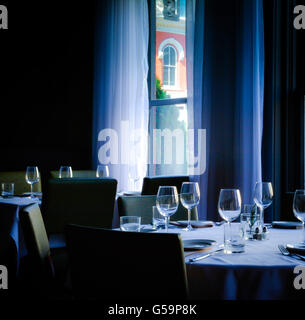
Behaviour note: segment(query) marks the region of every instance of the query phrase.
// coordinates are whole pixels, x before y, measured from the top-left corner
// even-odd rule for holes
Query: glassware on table
[[[180,195],[180,199],[183,206],[187,209],[188,213],[188,224],[186,228],[183,230],[188,231],[194,230],[191,224],[191,210],[196,207],[199,203],[200,199],[200,193],[199,186],[197,182],[184,182],[182,185]]]
[[[164,216],[161,215],[157,207],[155,206],[153,206],[152,209],[152,228],[155,230],[159,230],[157,229],[161,228],[165,226],[165,221]]]
[[[296,191],[294,195],[293,206],[293,210],[295,217],[303,223],[304,229],[303,236],[303,240],[301,243],[297,245],[298,247],[305,248],[305,190],[296,190]]]
[[[108,177],[109,177],[109,169],[107,165],[101,165],[101,164],[97,166],[96,175],[97,178]]]
[[[175,186],[160,186],[158,190],[156,201],[156,205],[161,215],[165,217],[165,222],[166,232],[168,232],[168,229],[169,217],[176,213],[177,209],[178,209],[179,199],[177,189]]]
[[[257,207],[254,203],[254,205],[245,204],[247,205],[244,205],[240,216],[240,221],[244,238],[246,240],[254,240],[256,237],[255,229],[256,231],[258,227],[259,229],[260,220],[260,216],[257,212]]]
[[[2,183],[1,186],[1,195],[4,197],[12,197],[14,194],[14,183]]]
[[[128,174],[129,179],[132,183],[132,190],[130,191],[137,191],[137,186],[138,182],[140,179],[139,169],[137,165],[131,165],[130,167],[129,165]]]
[[[272,184],[271,182],[257,182],[255,187],[254,196],[254,200],[257,206],[259,207],[260,211],[260,221],[259,234],[261,234],[261,240],[266,239],[267,232],[267,228],[264,223],[264,210],[269,207],[272,203],[273,197],[274,196]]]
[[[135,216],[122,216],[124,217],[120,217],[120,229],[123,231],[136,232],[140,232],[141,226],[141,217]]]
[[[226,254],[237,253],[241,253],[245,251],[245,241],[243,231],[240,223],[225,223],[224,226],[224,251]]]
[[[235,252],[240,252],[240,243],[236,241],[236,237],[232,236],[231,227],[231,222],[238,218],[241,212],[241,205],[242,203],[240,191],[237,189],[222,189],[220,192],[218,204],[218,211],[222,219],[226,221],[227,223],[224,228],[224,252],[228,254]]]
[[[70,166],[61,166],[59,172],[59,178],[73,178],[73,174],[72,167]]]
[[[26,173],[25,178],[27,183],[30,184],[31,188],[31,193],[30,197],[33,198],[35,198],[33,192],[33,185],[38,182],[39,182],[40,176],[39,171],[37,166],[28,166],[26,169]]]

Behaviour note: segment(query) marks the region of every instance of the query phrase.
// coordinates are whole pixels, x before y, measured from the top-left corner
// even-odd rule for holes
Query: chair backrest
[[[126,232],[68,225],[66,229],[67,246],[70,260],[72,285],[75,296],[87,298],[120,299],[150,299],[155,298],[164,299],[187,298],[187,283],[183,249],[180,234],[158,234],[134,232]]]
[[[96,178],[96,171],[92,170],[74,170],[72,169],[73,174],[73,178]],[[59,178],[59,171],[50,171],[50,178],[54,179]]]
[[[20,269],[21,289],[28,288],[27,291],[28,296],[34,295],[40,297],[51,294],[56,276],[53,262],[51,255],[50,247],[45,227],[41,213],[40,208],[38,204],[34,204],[27,207],[23,208],[19,215],[27,252],[26,256],[22,258]]]
[[[141,216],[141,224],[152,224],[152,207],[156,205],[156,195],[147,195],[145,196],[120,196],[117,201],[118,201],[118,206],[119,216]],[[187,210],[182,206],[179,201],[179,206],[177,212],[172,216],[170,217],[170,221],[187,220]],[[194,208],[191,214],[191,220],[198,220],[197,210]]]
[[[0,172],[0,183],[4,182],[9,183],[14,183],[14,193],[17,194],[21,194],[25,192],[30,192],[30,185],[26,183],[25,176],[25,172],[23,171],[16,171],[12,172]],[[33,185],[33,191],[36,192],[41,192],[41,176],[40,179],[37,183]]]
[[[180,193],[181,187],[183,182],[188,182],[190,181],[189,176],[158,176],[156,177],[145,177],[143,180],[142,190],[141,195],[156,195],[158,192],[159,186],[176,186],[177,188],[178,193]]]
[[[28,253],[33,257],[38,258],[43,262],[49,259],[50,253],[50,248],[48,238],[43,219],[41,213],[40,208],[38,204],[34,204],[27,207],[23,208],[21,213],[19,215],[24,236]]]
[[[71,179],[50,179],[48,185],[43,202],[43,210],[46,227],[48,234],[60,233],[64,233],[64,228],[66,224],[77,224],[87,226],[95,226],[107,228],[111,228],[114,210],[117,182],[115,179],[107,178],[97,178],[91,179],[77,178]]]

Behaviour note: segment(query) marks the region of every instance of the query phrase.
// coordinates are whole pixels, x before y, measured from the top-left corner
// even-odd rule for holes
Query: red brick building
[[[156,24],[156,64],[155,68],[156,72],[156,78],[160,80],[163,88],[171,98],[185,97],[186,95],[187,84],[186,79],[186,64],[185,29],[185,17],[180,17],[177,21],[165,19],[162,13],[157,11]]]

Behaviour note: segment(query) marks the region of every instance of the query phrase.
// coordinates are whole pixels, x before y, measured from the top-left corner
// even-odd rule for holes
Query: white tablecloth
[[[221,252],[200,261],[193,263],[188,263],[190,256],[186,257],[186,264],[191,298],[196,299],[289,299],[301,298],[305,300],[305,289],[296,290],[293,285],[293,280],[297,275],[293,273],[295,266],[300,265],[305,266],[305,262],[292,257],[283,256],[278,249],[278,244],[297,243],[302,241],[304,230],[292,230],[276,229],[270,228],[270,239],[263,241],[246,241],[245,253],[237,253],[228,255]],[[177,229],[170,228],[169,232],[176,232],[180,233],[183,239],[209,239],[216,240],[219,244],[223,243],[223,226],[218,227],[197,229],[191,232],[187,232]]]
[[[20,206],[26,206],[35,203],[41,204],[41,200],[39,198],[35,197],[36,198],[24,197],[14,197],[4,198],[0,196],[0,203],[12,204]]]

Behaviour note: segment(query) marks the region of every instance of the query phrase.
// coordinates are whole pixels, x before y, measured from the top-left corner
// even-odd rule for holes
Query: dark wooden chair
[[[72,290],[77,298],[110,300],[114,301],[143,300],[148,301],[152,299],[165,300],[186,299],[188,291],[183,249],[180,234],[126,232],[69,225],[66,229],[67,245],[71,267]]]

